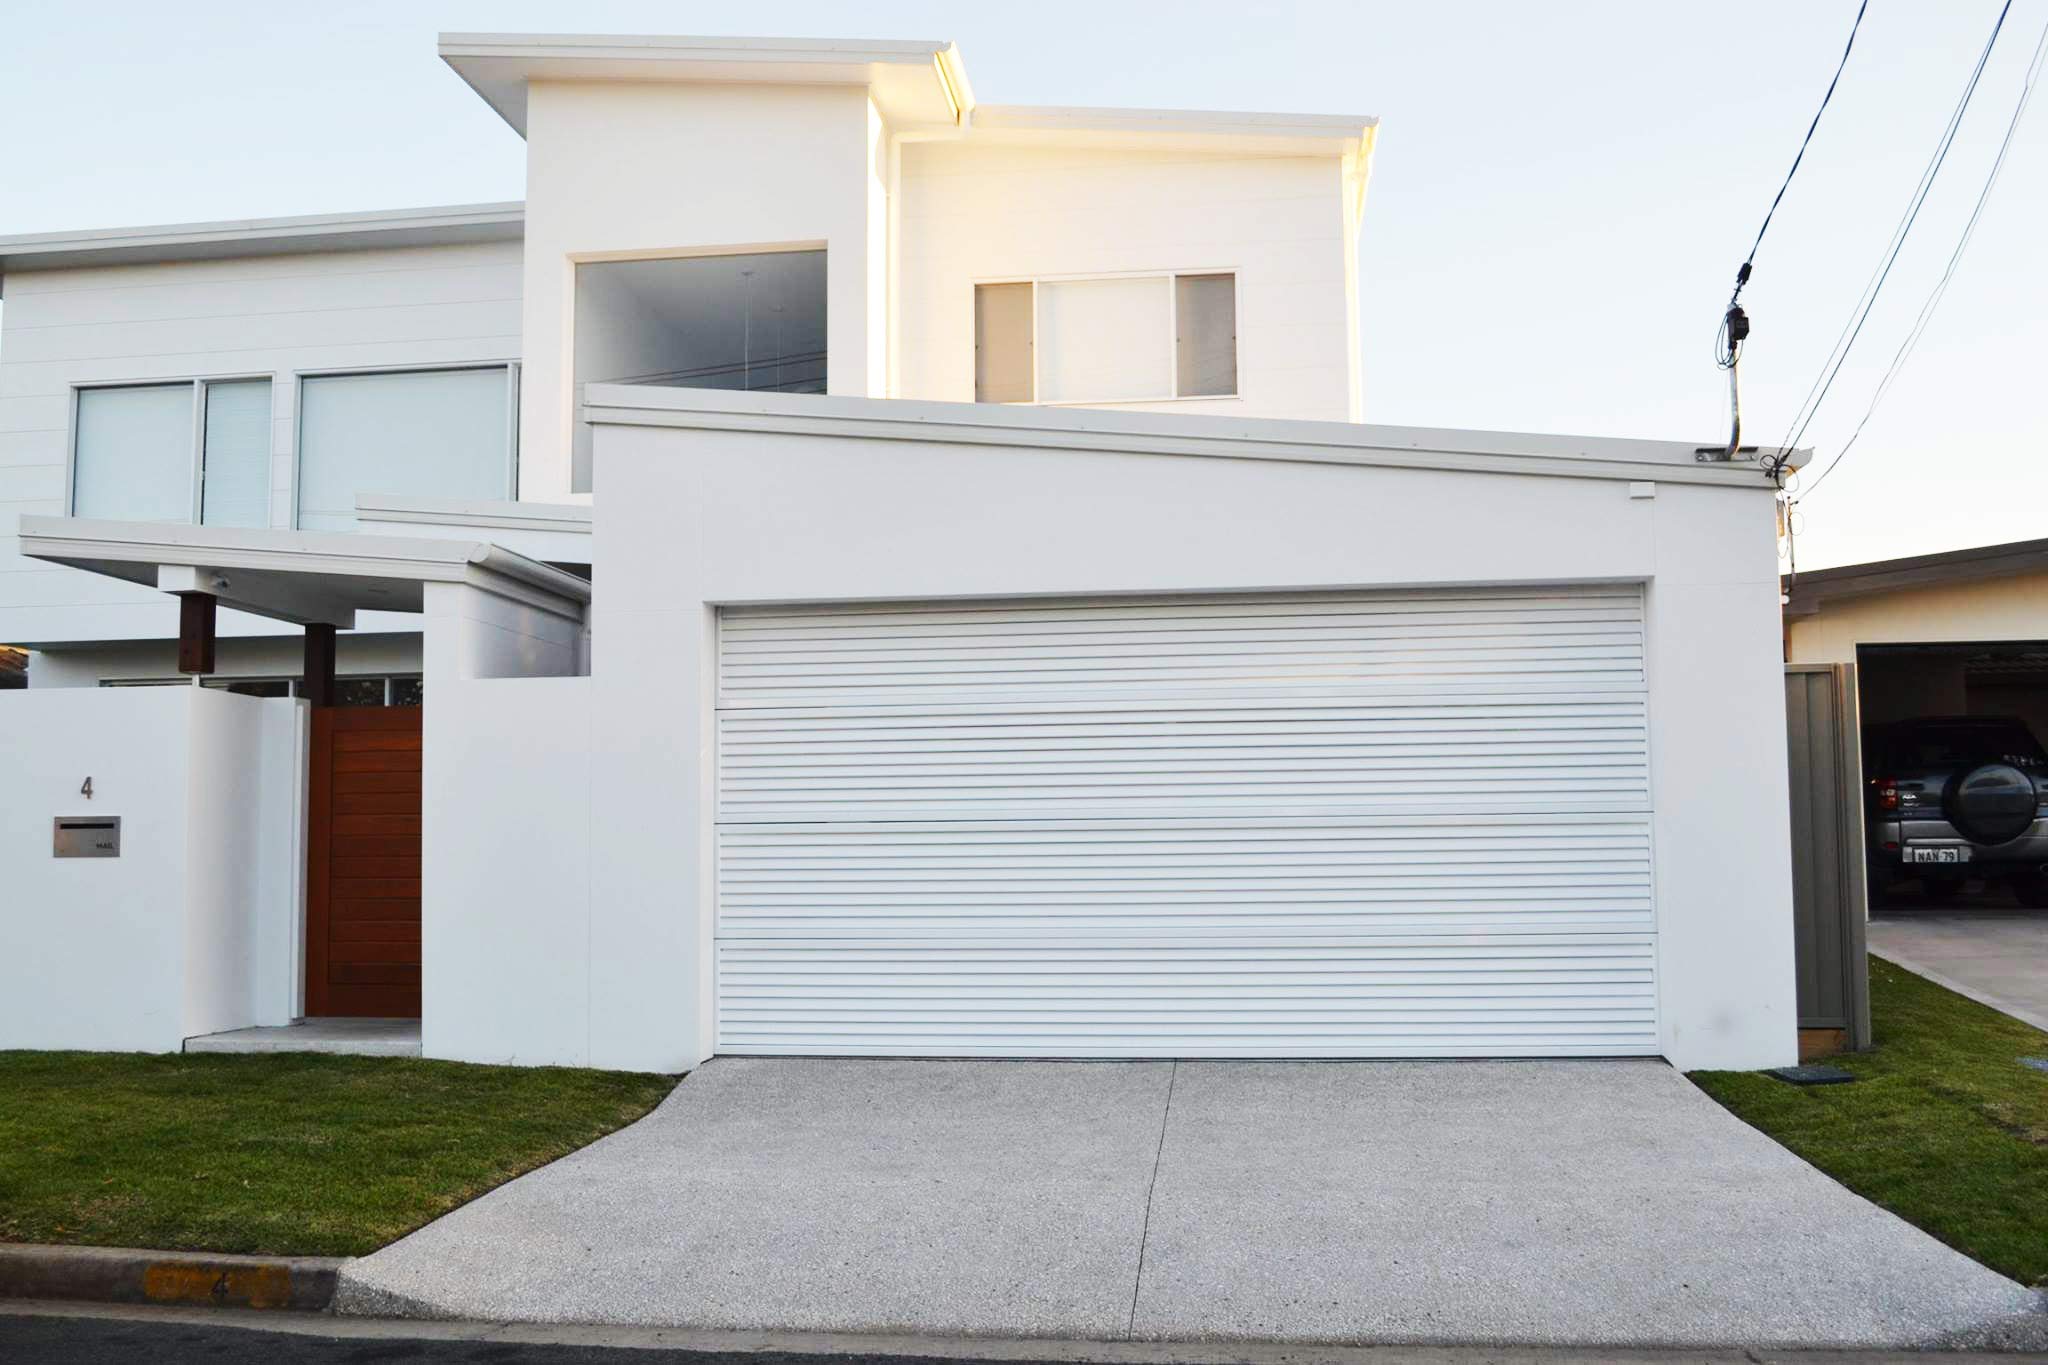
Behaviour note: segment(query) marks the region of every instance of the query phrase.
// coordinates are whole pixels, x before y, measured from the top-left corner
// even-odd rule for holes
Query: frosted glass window
[[[1176,278],[1176,310],[1177,396],[1234,395],[1237,391],[1235,296],[1235,276],[1228,274],[1183,275]]]
[[[1001,403],[1031,402],[1034,397],[1033,368],[1033,284],[1026,282],[982,285],[976,286],[976,393],[976,402]]]
[[[204,387],[204,412],[201,522],[208,525],[243,527],[268,526],[271,441],[271,383],[270,379],[210,383]]]
[[[514,495],[509,370],[500,368],[306,377],[301,383],[298,524],[303,529],[353,529],[358,493],[503,500]]]
[[[77,394],[72,513],[78,517],[126,520],[190,522],[193,511],[194,386],[188,384],[82,389]]]
[[[1172,397],[1174,371],[1171,318],[1172,280],[1168,277],[1041,282],[1038,286],[1038,382],[1040,402],[1105,402]]]

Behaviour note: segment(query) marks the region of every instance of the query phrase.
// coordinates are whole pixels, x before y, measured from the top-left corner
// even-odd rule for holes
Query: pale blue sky
[[[0,49],[0,233],[520,198],[523,144],[433,54],[437,30],[660,32],[947,38],[960,42],[978,97],[995,102],[1377,113],[1384,122],[1361,248],[1368,421],[1720,441],[1727,397],[1710,345],[1730,281],[1839,55],[1855,0],[1675,4],[1081,3],[982,4],[879,0],[859,5],[767,0],[744,6],[592,0],[360,0],[321,6],[208,2],[17,6]],[[1848,463],[1805,508],[1803,567],[2048,535],[2048,108],[2029,112],[1983,224],[1934,324]],[[1848,73],[1761,254],[1746,300],[1757,328],[1744,364],[1748,439],[1778,442],[1885,244],[1997,12],[1996,0],[1873,0]],[[2012,109],[2048,0],[2019,0],[1938,186],[1860,344],[1808,438],[1825,460],[1841,445],[1947,257]]]

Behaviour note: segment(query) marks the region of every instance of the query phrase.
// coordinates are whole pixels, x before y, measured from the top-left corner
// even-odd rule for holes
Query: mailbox
[[[82,858],[119,857],[121,817],[56,817],[54,821],[53,856],[60,858]]]

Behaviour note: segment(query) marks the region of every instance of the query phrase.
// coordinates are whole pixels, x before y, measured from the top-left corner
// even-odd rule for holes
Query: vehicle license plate
[[[1910,847],[1905,850],[1907,862],[1914,863],[1949,864],[1970,862],[1970,850],[1966,847]]]

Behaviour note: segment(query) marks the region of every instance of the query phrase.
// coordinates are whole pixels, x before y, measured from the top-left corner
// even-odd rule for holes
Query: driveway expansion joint
[[[1123,1335],[1128,1338],[1134,1334],[1139,1298],[1142,1290],[1146,1248],[1149,1241],[1151,1210],[1171,1116],[1173,1092],[1180,1063],[1175,1060],[1169,1073],[1168,1083],[1151,1174],[1145,1193],[1144,1216],[1141,1227],[1136,1270],[1133,1283],[1130,1308]]]

